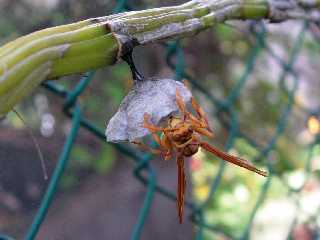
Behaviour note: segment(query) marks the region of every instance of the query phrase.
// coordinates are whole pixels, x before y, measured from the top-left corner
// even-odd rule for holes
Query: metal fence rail
[[[214,115],[230,133],[225,146],[226,151],[233,147],[236,138],[244,139],[261,154],[254,161],[266,160],[268,155],[275,147],[279,138],[283,134],[294,105],[294,97],[298,87],[299,78],[295,71],[293,66],[301,49],[305,34],[310,28],[308,22],[302,22],[301,30],[297,36],[288,61],[283,60],[270,48],[265,40],[267,30],[262,22],[251,22],[251,30],[255,43],[249,54],[244,71],[226,98],[222,99],[216,97],[201,85],[201,80],[192,78],[185,70],[183,50],[178,41],[173,43],[164,45],[167,50],[165,58],[168,65],[174,72],[176,80],[187,79],[190,83],[194,90],[202,94],[215,108]],[[267,144],[262,146],[239,129],[238,114],[234,106],[244,86],[247,82],[262,51],[266,52],[282,66],[282,72],[279,76],[278,85],[287,95],[287,102],[276,125],[276,130]],[[30,240],[35,238],[51,204],[69,158],[70,153],[77,135],[79,128],[85,128],[93,135],[105,142],[105,131],[92,124],[90,120],[84,117],[77,99],[86,88],[94,76],[94,72],[88,72],[73,89],[69,90],[56,83],[50,82],[42,84],[45,88],[64,100],[63,110],[66,115],[72,119],[72,127],[61,152],[60,157],[38,211],[24,239]],[[148,154],[144,154],[127,145],[113,144],[114,148],[131,158],[136,164],[132,174],[146,187],[146,192],[136,224],[133,229],[131,239],[139,239],[148,213],[156,191],[175,202],[175,193],[168,190],[159,185],[157,179],[157,174],[151,162],[152,156]],[[231,239],[248,239],[252,224],[258,209],[266,198],[274,173],[270,161],[265,161],[271,176],[266,178],[247,223],[240,236],[235,236],[231,233],[221,229],[217,226],[208,224],[204,217],[204,212],[208,204],[212,199],[220,183],[225,170],[225,162],[221,161],[218,172],[214,179],[207,199],[201,205],[187,201],[186,206],[192,213],[190,219],[197,225],[196,240],[204,239],[204,229],[222,234]],[[320,136],[309,146],[309,156],[303,160],[305,165],[305,172],[310,176],[311,162],[313,155],[313,148],[320,143]],[[113,11],[117,12],[133,9],[128,5],[127,0],[120,0]],[[289,89],[286,83],[289,75],[294,78],[294,86]],[[295,191],[298,195],[300,190],[292,189],[288,186],[288,195]],[[13,238],[1,234],[0,239],[8,240]],[[287,238],[290,240],[295,221]],[[229,119],[222,118],[220,113],[225,113]],[[305,112],[307,117],[315,112]]]

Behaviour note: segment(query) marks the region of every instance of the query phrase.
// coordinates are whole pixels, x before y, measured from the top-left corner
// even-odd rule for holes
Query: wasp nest
[[[171,79],[165,79],[149,78],[142,81],[136,81],[133,87],[129,92],[120,105],[118,110],[114,116],[112,117],[107,126],[106,133],[107,141],[109,142],[132,141],[150,134],[148,130],[143,127],[144,113],[149,113],[151,123],[155,125],[159,125],[167,119],[171,115],[178,113],[178,109],[176,103],[176,89],[178,89],[185,103],[190,104],[192,94],[182,83]]]

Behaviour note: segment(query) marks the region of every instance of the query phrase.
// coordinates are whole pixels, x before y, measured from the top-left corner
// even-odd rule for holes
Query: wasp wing
[[[246,160],[226,153],[207,143],[206,142],[202,142],[201,144],[200,142],[200,146],[206,150],[212,153],[218,157],[226,161],[234,164],[259,174],[265,177],[269,176],[268,175],[268,173],[264,171],[260,170],[255,167],[250,163]]]

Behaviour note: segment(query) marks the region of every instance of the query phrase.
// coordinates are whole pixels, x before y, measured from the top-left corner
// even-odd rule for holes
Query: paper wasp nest
[[[151,78],[141,81],[136,81],[133,87],[129,92],[120,105],[118,110],[108,123],[106,131],[107,142],[132,141],[138,138],[141,138],[151,133],[143,127],[144,113],[148,113],[152,124],[158,125],[167,119],[167,117],[178,112],[178,109],[176,103],[176,89],[178,89],[184,101],[188,104],[190,104],[192,94],[182,83],[171,79],[161,79]]]

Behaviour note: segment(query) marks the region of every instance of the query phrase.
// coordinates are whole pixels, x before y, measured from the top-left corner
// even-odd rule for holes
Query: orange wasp
[[[213,133],[210,127],[205,113],[192,96],[191,100],[191,104],[197,115],[194,115],[188,111],[184,102],[178,90],[176,90],[176,102],[179,109],[179,112],[178,116],[170,116],[168,120],[167,127],[160,127],[150,124],[150,117],[146,112],[144,115],[144,122],[143,126],[150,131],[154,139],[159,145],[159,149],[153,149],[139,142],[133,142],[146,150],[148,150],[155,154],[161,154],[165,160],[169,160],[174,154],[177,159],[178,174],[177,197],[177,207],[179,219],[179,222],[182,223],[184,204],[184,198],[186,182],[184,168],[184,158],[189,157],[197,153],[200,147],[226,161],[247,169],[266,177],[267,173],[264,171],[258,169],[244,159],[230,155],[201,140],[201,136],[205,136],[209,138],[213,138]],[[161,137],[158,134],[159,132],[163,133]]]

